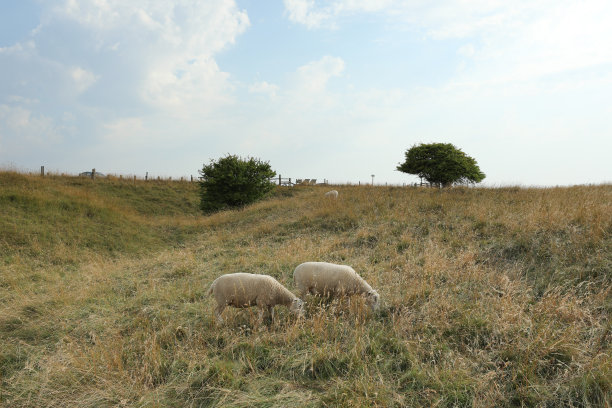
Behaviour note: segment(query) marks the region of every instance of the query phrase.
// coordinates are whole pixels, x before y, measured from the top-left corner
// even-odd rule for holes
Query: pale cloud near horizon
[[[47,116],[35,113],[30,110],[20,106],[16,107],[0,104],[0,151],[4,150],[8,148],[24,151],[33,147],[47,147],[62,140],[62,133],[63,129],[54,122],[53,119]],[[18,133],[21,137],[17,140],[8,137],[8,135]]]

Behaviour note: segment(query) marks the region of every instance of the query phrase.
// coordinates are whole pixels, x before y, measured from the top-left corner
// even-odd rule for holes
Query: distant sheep
[[[366,297],[366,301],[372,310],[378,309],[380,301],[380,296],[365,280],[358,275],[352,267],[345,265],[340,265],[323,262],[308,262],[298,265],[295,269],[293,275],[294,281],[303,298],[307,293],[318,295],[340,296],[344,295],[348,296],[356,294],[364,294]]]
[[[274,278],[268,275],[264,275],[245,273],[235,273],[219,276],[212,284],[207,295],[213,294],[217,303],[215,313],[218,323],[224,323],[221,314],[227,306],[233,306],[239,308],[243,308],[253,306],[258,306],[259,310],[259,320],[261,323],[265,310],[269,313],[272,319],[274,319],[274,306],[279,304],[286,306],[295,314],[303,315],[304,303]]]
[[[338,195],[338,191],[334,190],[328,191],[330,192],[325,193],[325,197],[327,197],[337,199]]]

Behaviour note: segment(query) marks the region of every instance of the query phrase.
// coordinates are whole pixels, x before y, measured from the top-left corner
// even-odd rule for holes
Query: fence
[[[191,182],[198,181],[198,177],[192,175],[188,176],[176,177],[149,176],[149,172],[145,172],[144,177],[135,175],[131,175],[127,176],[110,174],[104,175],[93,168],[91,171],[79,173],[78,176],[90,178],[94,180],[98,178],[108,178],[133,181],[135,183],[137,180],[142,181],[170,181]],[[284,178],[280,174],[270,179],[270,182],[279,186],[289,187],[300,186],[323,185],[330,185],[329,180],[325,179],[321,182],[318,182],[318,179],[304,179]],[[415,187],[433,187],[422,179],[420,183],[404,183],[398,184],[386,183],[377,183],[378,186]],[[357,182],[334,183],[335,185],[358,186],[372,186],[372,182],[363,182],[359,181]],[[48,175],[76,176],[73,174],[45,172],[45,166],[40,166],[40,175],[44,177]]]
[[[192,182],[197,181],[197,177],[192,176],[194,175],[177,177],[167,176],[151,176],[146,171],[144,177],[135,175],[128,175],[104,174],[99,172],[94,168],[90,171],[82,172],[77,175],[73,174],[59,173],[50,172],[46,171],[44,166],[41,166],[40,171],[41,177],[50,176],[63,176],[82,177],[89,178],[93,180],[102,178],[137,181],[137,180],[144,181],[171,181]]]
[[[270,179],[270,183],[271,182],[279,186],[286,186],[291,187],[299,185],[327,185],[328,181],[324,178],[323,182],[317,183],[317,179],[295,179],[292,182],[292,178],[283,178],[279,173],[278,177],[274,177]]]
[[[147,171],[143,177],[139,177],[136,175],[131,175],[127,176],[110,174],[106,175],[97,171],[94,167],[91,171],[82,172],[77,175],[80,177],[85,177],[94,180],[100,178],[109,178],[125,180],[132,180],[135,182],[136,180],[147,181],[186,181],[191,182],[198,181],[198,176],[194,177],[193,175],[180,177],[179,178],[155,176],[151,177]],[[317,183],[317,179],[303,179],[283,178],[280,174],[277,177],[270,178],[270,182],[280,186],[310,185],[321,184],[327,184],[327,179],[322,183]],[[71,176],[75,176],[70,174],[60,173],[56,173],[46,172],[45,166],[40,166],[40,173],[41,177],[54,175]]]

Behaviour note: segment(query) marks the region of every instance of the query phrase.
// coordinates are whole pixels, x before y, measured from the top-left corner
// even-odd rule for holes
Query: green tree
[[[259,159],[248,157],[244,159],[234,155],[228,155],[215,161],[213,160],[200,171],[199,183],[201,200],[200,207],[205,214],[228,208],[242,207],[261,199],[273,190],[274,184],[269,181],[277,174],[271,168],[268,162],[263,162]]]
[[[433,185],[444,186],[448,186],[454,183],[477,183],[483,180],[486,176],[479,168],[475,160],[453,145],[448,143],[432,143],[415,145],[405,152],[405,161],[397,166],[396,170],[410,174],[414,174],[426,180]]]

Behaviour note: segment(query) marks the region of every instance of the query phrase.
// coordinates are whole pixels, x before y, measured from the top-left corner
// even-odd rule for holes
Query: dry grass
[[[0,406],[225,406],[242,407],[335,406],[610,407],[612,375],[610,316],[612,309],[612,189],[610,185],[541,189],[516,188],[431,190],[427,189],[337,186],[339,200],[322,200],[323,190],[317,187],[296,188],[242,210],[223,212],[207,217],[197,216],[197,189],[188,183],[149,183],[120,180],[96,181],[59,177],[43,179],[0,172],[0,364]],[[292,289],[292,268],[310,259],[350,264],[379,291],[385,304],[377,314],[367,313],[362,302],[326,301],[307,297],[307,319],[297,320],[280,307],[275,322],[259,326],[254,311],[226,310],[227,324],[217,329],[213,316],[213,300],[205,295],[211,281],[220,274],[240,271],[270,274]]]

